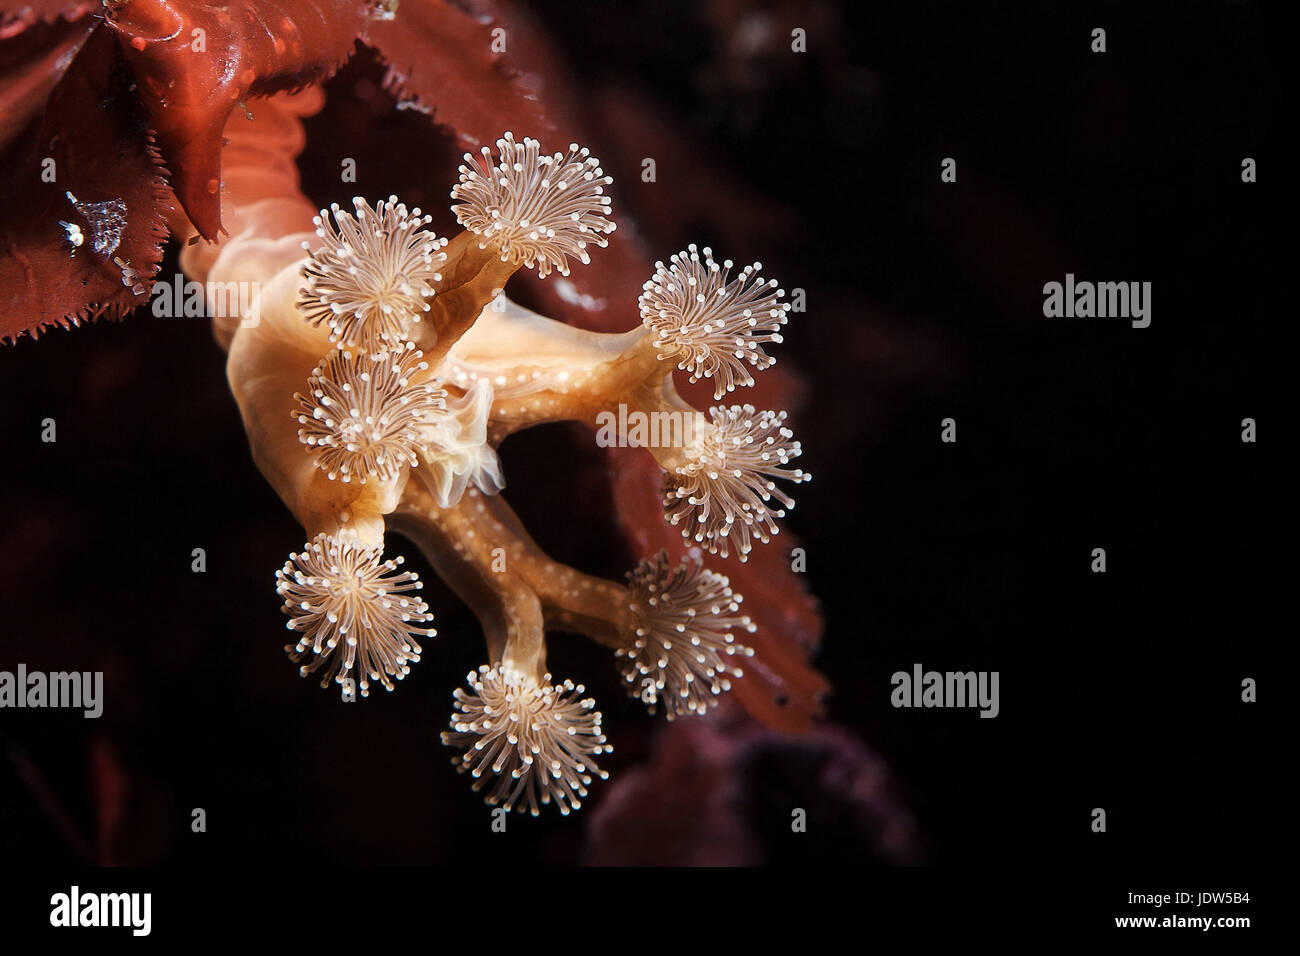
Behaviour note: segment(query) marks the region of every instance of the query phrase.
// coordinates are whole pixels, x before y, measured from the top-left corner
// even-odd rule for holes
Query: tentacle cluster
[[[452,207],[459,223],[479,235],[481,248],[496,246],[502,259],[537,269],[541,278],[553,270],[569,275],[568,257],[589,263],[588,245],[607,246],[606,235],[613,232],[616,224],[608,218],[610,201],[603,188],[612,182],[586,148],[571,143],[568,153],[543,154],[538,140],[526,137],[520,144],[509,131],[497,142],[499,161],[493,165],[489,148],[483,147],[479,159],[466,152],[458,181],[450,195],[459,202]]]
[[[684,251],[671,256],[669,266],[657,261],[655,276],[646,282],[639,303],[643,323],[653,332],[660,358],[678,358],[678,368],[690,372],[690,382],[713,378],[716,399],[740,386],[753,386],[754,380],[745,363],[760,371],[776,363],[761,347],[763,343],[781,343],[782,337],[777,330],[786,323],[790,304],[779,301],[784,294],[775,279],[765,281],[759,273],[761,262],[744,267],[735,279],[729,279],[733,261],[716,262],[708,246],[701,252],[693,243]]]
[[[785,423],[786,412],[759,411],[749,404],[710,408],[713,428],[705,430],[692,448],[687,449],[687,462],[677,468],[664,498],[668,521],[711,552],[728,558],[733,544],[743,562],[752,548],[752,538],[764,543],[780,531],[776,522],[795,501],[775,484],[774,478],[799,483],[812,479],[803,469],[786,470],[785,466],[801,454],[801,446]],[[768,504],[774,499],[783,507],[773,508]]]
[[[687,557],[674,566],[665,550],[627,574],[634,622],[616,653],[631,695],[640,697],[653,714],[662,697],[668,719],[691,713],[704,713],[717,703],[718,695],[731,689],[731,679],[744,675],[735,659],[753,655],[753,650],[735,641],[735,631],[754,632],[756,628],[747,616],[738,613],[744,597],[733,592],[728,578],[703,568],[701,559]]]
[[[475,779],[475,792],[491,787],[485,800],[491,805],[503,805],[508,811],[519,805],[537,817],[540,807],[554,801],[564,815],[580,808],[594,775],[606,780],[609,774],[598,767],[595,757],[613,751],[601,729],[601,717],[592,698],[582,698],[584,687],[567,680],[552,686],[550,673],[540,680],[499,665],[484,665],[467,677],[471,690],[457,689],[454,694],[456,711],[449,731],[442,734],[443,744],[466,750],[456,761],[459,772],[469,772]]]
[[[447,257],[441,250],[448,242],[424,228],[432,219],[417,208],[410,211],[393,196],[372,208],[362,197],[353,198],[355,215],[341,210],[337,202],[313,219],[321,245],[304,267],[299,307],[304,317],[314,324],[328,324],[332,340],[343,347],[373,352],[410,337],[411,328],[430,307],[428,301],[442,277],[439,268]]]
[[[429,370],[421,352],[408,343],[408,347],[398,352],[357,353],[346,349],[333,352],[313,371],[308,383],[308,393],[293,396],[299,407],[294,414],[301,427],[297,436],[304,445],[317,449],[317,464],[331,479],[364,484],[368,478],[391,480],[402,465],[418,465],[424,429],[445,430],[449,425],[446,409],[446,391],[437,382],[412,382],[413,377]]]
[[[435,636],[436,630],[423,626],[434,619],[425,602],[411,593],[424,587],[416,572],[401,571],[402,557],[385,561],[378,549],[363,548],[351,540],[321,533],[305,545],[302,552],[293,554],[277,575],[277,591],[284,600],[283,610],[290,618],[286,627],[301,634],[297,643],[285,648],[294,662],[308,661],[299,669],[302,677],[323,669],[322,689],[332,681],[341,686],[344,700],[355,698],[357,688],[352,671],[357,670],[361,697],[368,696],[370,680],[377,680],[388,690],[410,673],[409,663],[419,662],[422,649],[415,636]]]

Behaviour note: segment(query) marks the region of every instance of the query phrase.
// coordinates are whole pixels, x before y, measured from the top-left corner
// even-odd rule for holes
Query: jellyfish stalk
[[[535,814],[549,804],[566,814],[580,807],[611,748],[595,701],[573,679],[551,676],[545,634],[556,629],[581,634],[607,648],[631,695],[670,718],[706,713],[743,675],[754,653],[742,641],[755,629],[725,574],[704,566],[701,551],[743,559],[779,531],[777,521],[794,503],[786,487],[810,478],[789,463],[801,453],[782,412],[740,404],[696,410],[675,391],[674,372],[713,381],[717,398],[753,382],[790,311],[776,282],[693,246],[651,266],[639,302],[642,324],[615,335],[581,330],[520,307],[504,293],[510,276],[523,267],[543,277],[589,264],[615,231],[608,175],[583,146],[547,153],[536,140],[505,133],[492,150],[466,155],[451,196],[461,234],[435,237],[427,216],[390,196],[317,211],[301,194],[293,159],[302,144],[300,118],[319,106],[317,91],[271,97],[253,118],[229,124],[225,154],[229,239],[185,249],[181,264],[193,279],[258,282],[257,321],[217,317],[215,335],[228,350],[228,376],[257,464],[306,532],[307,543],[276,576],[294,642],[286,649],[302,671],[341,686],[344,699],[364,698],[375,683],[389,690],[437,645],[418,577],[387,553],[390,530],[408,539],[482,623],[485,661],[456,692],[444,743],[458,751],[454,763],[494,805]],[[535,543],[505,500],[507,483],[496,448],[515,431],[570,420],[597,428],[619,409],[649,415],[678,415],[698,424],[674,441],[647,448],[664,472],[664,520],[680,528],[692,554],[677,562],[663,552],[647,556],[621,582],[594,577],[555,561]],[[267,137],[281,144],[268,160]]]

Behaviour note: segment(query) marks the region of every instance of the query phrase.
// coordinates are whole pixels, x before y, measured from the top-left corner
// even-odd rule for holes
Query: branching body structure
[[[752,624],[726,577],[703,566],[703,552],[744,560],[752,547],[768,543],[792,498],[776,482],[802,483],[810,476],[790,464],[801,452],[781,413],[739,404],[714,407],[682,441],[647,448],[664,471],[664,515],[694,547],[681,562],[650,554],[620,582],[593,577],[552,560],[534,543],[500,493],[507,484],[495,448],[512,433],[543,423],[574,420],[595,428],[611,414],[698,416],[673,388],[674,369],[713,382],[719,400],[773,362],[762,346],[778,342],[789,307],[756,265],[739,270],[694,246],[656,265],[639,298],[643,324],[620,335],[585,331],[522,309],[504,294],[508,278],[521,266],[545,275],[589,262],[615,229],[600,163],[577,145],[556,154],[505,132],[496,154],[466,155],[451,207],[465,230],[448,241],[430,233],[427,218],[392,198],[317,211],[300,193],[294,159],[303,144],[300,117],[319,107],[318,90],[266,99],[253,122],[231,121],[224,157],[227,240],[185,249],[182,266],[195,281],[255,283],[256,312],[215,318],[215,337],[229,350],[228,375],[257,464],[306,531],[307,543],[276,575],[294,641],[285,648],[302,669],[355,700],[377,684],[389,690],[437,643],[418,577],[385,555],[387,530],[417,544],[436,572],[472,609],[485,630],[486,662],[454,696],[455,713],[443,738],[489,803],[532,812],[552,802],[565,814],[579,807],[610,748],[593,701],[580,685],[547,672],[546,630],[576,632],[608,647],[632,694],[670,718],[705,712],[744,670]]]

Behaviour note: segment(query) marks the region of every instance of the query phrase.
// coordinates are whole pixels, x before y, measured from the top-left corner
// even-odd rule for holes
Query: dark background
[[[1279,622],[1278,510],[1277,315],[1265,293],[1280,275],[1263,231],[1273,182],[1284,173],[1269,153],[1272,70],[1266,39],[1275,26],[1251,3],[537,3],[532,20],[561,49],[580,96],[622,91],[708,151],[698,182],[726,181],[778,213],[735,258],[757,258],[809,300],[776,353],[810,385],[795,418],[813,480],[787,524],[807,544],[810,586],[823,602],[827,637],[816,663],[835,685],[828,713],[889,765],[890,810],[915,821],[917,836],[900,859],[841,813],[794,837],[770,794],[791,782],[798,760],[759,762],[741,780],[756,859],[780,865],[832,859],[964,866],[1192,862],[1235,868],[1261,859],[1272,825],[1259,806],[1271,785],[1265,711],[1280,691],[1267,677]],[[440,635],[401,690],[346,709],[289,665],[272,575],[302,535],[255,468],[206,323],[141,313],[120,324],[97,324],[0,349],[0,496],[0,668],[105,670],[110,705],[99,722],[65,713],[6,711],[0,724],[0,858],[120,863],[266,861],[433,862],[502,857],[564,864],[590,858],[583,816],[511,823],[511,839],[488,844],[485,811],[438,741],[455,687],[482,656],[476,623],[443,588],[430,588]],[[507,492],[542,544],[586,570],[615,577],[628,559],[601,531],[599,487],[540,472]],[[890,674],[918,662],[936,670],[1000,670],[1001,716],[890,708]],[[1041,286],[1069,271],[1080,279],[1152,282],[1152,324],[1043,318]],[[655,725],[624,699],[603,655],[560,641],[555,670],[584,675],[617,735],[614,777],[648,758]],[[582,440],[564,429],[518,436],[503,449],[508,477]],[[656,234],[667,249],[717,234],[717,211],[677,209],[680,234]],[[330,86],[338,101],[377,75],[364,56]],[[422,159],[393,148],[393,177],[428,178]],[[788,54],[789,26],[809,29],[808,54]],[[334,134],[320,119],[309,131],[308,158]],[[208,835],[188,832],[189,807],[208,810]],[[1240,681],[1259,679],[1262,703],[1242,704]],[[1258,159],[1260,183],[1240,182],[1242,157]],[[939,182],[940,159],[958,159],[958,183]],[[1259,421],[1260,443],[1240,442],[1243,417]],[[190,573],[191,548],[207,548],[208,573]],[[1107,809],[1108,833],[1089,832],[1091,808]],[[1089,52],[1092,27],[1107,29],[1108,53]],[[957,419],[958,444],[939,442],[942,418]],[[409,115],[374,133],[399,144]],[[1089,573],[1092,548],[1107,549],[1108,573]],[[42,418],[58,420],[58,443],[40,443]],[[432,212],[450,184],[426,182]]]

